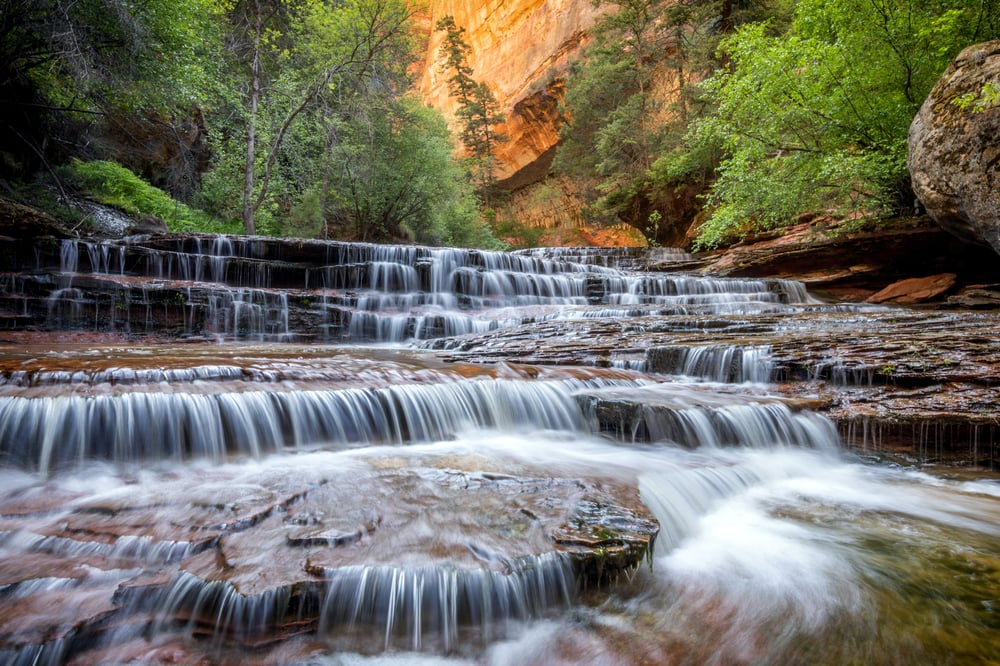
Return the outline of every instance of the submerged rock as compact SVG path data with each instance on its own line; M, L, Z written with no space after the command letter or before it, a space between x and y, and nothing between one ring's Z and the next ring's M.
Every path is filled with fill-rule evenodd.
M343 458L339 470L288 462L298 473L264 468L250 474L236 466L175 478L170 472L104 491L62 493L58 509L43 491L27 497L16 491L0 496L4 516L0 529L0 589L17 603L18 612L0 613L0 656L57 650L54 639L78 652L98 651L120 639L123 626L136 635L185 624L193 634L251 647L282 641L301 633L369 632L372 640L416 650L427 643L446 651L457 641L500 637L507 622L534 619L569 605L583 588L602 585L636 569L650 554L660 526L639 499L637 487L600 480L530 476L528 470L484 469L478 456L377 455Z

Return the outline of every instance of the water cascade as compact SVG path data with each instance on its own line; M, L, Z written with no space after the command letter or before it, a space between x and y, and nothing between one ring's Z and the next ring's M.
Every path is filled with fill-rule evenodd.
M782 280L731 280L696 278L680 274L634 274L610 267L536 256L483 251L301 241L293 245L255 238L194 236L167 240L136 237L115 241L62 240L59 253L59 289L50 290L40 274L44 265L18 278L22 306L49 328L118 330L133 335L156 335L168 331L175 335L263 341L400 342L485 332L538 319L586 316L618 317L622 310L608 306L630 305L630 311L737 312L765 309L780 311L817 304L798 283ZM44 312L29 295L45 289Z
M697 263L682 251L543 249L516 253L224 236L138 236L114 241L64 240L6 256L0 290L0 599L0 661L13 664L158 663L278 664L763 663L990 663L1000 658L1000 488L995 472L998 435L985 399L998 376L996 316L924 313L821 302L791 280L722 278L673 270ZM969 465L938 470L914 464L930 439ZM963 396L949 423L934 419L948 395ZM911 433L910 449L896 447L905 426Z

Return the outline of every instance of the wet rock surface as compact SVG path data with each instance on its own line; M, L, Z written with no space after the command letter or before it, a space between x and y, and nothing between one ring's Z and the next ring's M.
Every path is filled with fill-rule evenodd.
M16 663L310 663L311 659L424 652L432 658L582 660L597 653L612 663L669 662L674 648L727 662L748 658L733 642L716 651L717 630L754 631L761 647L802 612L815 619L813 600L842 587L846 571L834 566L804 600L779 590L762 626L753 624L759 599L773 594L775 559L793 567L795 590L831 557L845 559L847 576L884 581L895 573L854 574L868 550L841 555L816 543L863 544L875 526L890 521L882 553L898 552L914 521L925 542L954 511L971 551L997 536L990 483L932 485L934 512L925 528L911 508L926 482L869 461L972 463L962 474L989 474L997 462L998 317L994 312L942 311L818 301L798 282L779 277L727 279L691 272L707 266L682 252L612 253L563 249L516 254L232 237L189 237L47 242L4 282L8 330L0 333L0 582L0 660ZM831 599L835 611L820 632L856 627L881 626L884 616L852 618L859 607L878 608L890 593ZM989 610L972 594L960 610L972 636ZM758 556L728 566L778 525L779 537ZM756 662L816 662L781 648ZM703 579L737 571L733 596ZM881 281L890 274L852 263L844 273ZM841 502L822 496L862 483L870 488ZM815 633L800 623L792 643L810 645ZM682 635L700 626L707 649ZM692 606L685 598L692 584L700 597ZM571 634L596 652L566 643ZM844 455L844 442L865 456ZM825 488L828 469L841 476ZM689 622L674 628L678 610Z
M1000 459L1000 415L995 398L1000 381L1000 315L992 313L954 312L930 313L872 306L869 310L842 312L821 309L749 317L734 315L708 316L637 317L626 321L582 320L530 324L489 334L427 344L454 348L441 355L450 361L493 363L504 360L543 365L587 365L630 367L656 373L690 376L716 382L771 381L768 390L800 400L837 421L847 444L865 449L884 447L920 458L926 456L995 466ZM646 426L635 426L637 416L623 416L621 408L598 410L603 430L641 439ZM636 410L649 409L644 397L626 401Z
M61 642L78 650L91 649L124 623L194 626L195 633L248 645L271 643L305 631L332 630L341 624L366 627L375 635L393 631L392 612L413 622L413 604L425 606L423 624L408 629L429 642L455 639L451 632L483 629L483 613L492 614L496 632L504 620L538 617L575 599L579 586L596 586L633 571L650 556L659 527L632 487L581 478L534 476L518 465L506 470L474 455L454 457L360 456L353 465L325 469L322 455L290 477L286 468L220 468L178 480L173 474L143 473L142 485L117 484L111 489L72 492L43 486L3 493L0 551L23 553L0 566L0 584L6 598L19 600L8 613L0 614L0 655ZM144 618L143 609L158 609L154 619ZM409 640L406 627L400 627L404 644ZM51 612L54 598L63 612Z

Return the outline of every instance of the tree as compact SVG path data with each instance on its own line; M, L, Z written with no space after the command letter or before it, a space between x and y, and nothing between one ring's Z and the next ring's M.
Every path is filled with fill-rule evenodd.
M993 3L969 3L962 0L834 0L801 0L787 29L764 22L745 26L720 45L731 63L706 82L703 88L718 105L716 112L695 125L694 140L722 147L724 156L709 198L712 215L700 231L699 246L712 247L753 229L770 228L787 223L804 211L895 213L913 200L905 164L908 126L945 65L964 45L997 35L1000 9Z
M423 243L465 245L494 244L488 230L477 219L473 197L460 166L452 157L453 146L450 134L442 116L410 97L403 97L345 119L339 125L331 156L336 169L329 181L329 204L331 221L346 235L357 240L379 242L404 238Z
M463 37L465 29L457 26L452 15L441 17L435 28L446 33L442 48L444 56L441 70L450 74L448 81L450 94L458 100L458 108L456 114L461 123L460 139L468 153L479 191L487 194L495 184L495 153L497 146L508 139L497 129L504 123L505 119L491 90L484 82L476 82L472 77L473 69L467 64L471 48Z
M397 78L406 64L412 61L412 10L401 0L304 0L294 5L286 0L243 0L231 10L233 29L230 38L230 49L245 68L243 107L236 117L244 122L242 171L241 214L246 234L256 233L258 213L269 200L272 186L290 164L282 158L287 143L297 141L301 149L322 154L324 148L296 133L303 127L331 126L325 119L349 111L355 97L368 96L373 87L385 86L387 72ZM229 135L229 159L220 160L220 166L231 168L233 135Z
M759 10L758 3L727 0L595 0L596 6L607 6L611 10L599 18L592 31L593 42L570 70L563 107L566 119L553 168L577 179L593 217L606 221L620 218L644 230L649 214L663 215L655 209L655 200L670 198L672 191L697 168L709 169L712 161L685 151L685 169L665 168L660 160L680 148L688 122L702 112L704 105L692 98L692 85L718 65L713 52L720 35Z
M271 234L291 233L382 242L404 239L433 243L461 236L458 227L478 228L470 186L456 176L465 174L451 156L453 147L440 114L423 107L406 94L412 87L412 63L419 57L408 4L400 0L314 0L296 5L283 5L267 16L259 46L261 80L252 159L248 147L252 74L250 57L257 45L246 40L238 53L244 85L218 135L216 168L205 179L204 195L209 209L223 217L242 217L248 212L256 230ZM251 198L246 198L248 174L252 181Z
M218 74L218 13L212 0L150 0L138 4L119 0L80 0L68 3L55 0L0 0L0 149L8 158L0 161L0 176L28 176L41 165L62 161L69 155L94 151L90 129L107 121L110 117L132 114L159 115L167 124L189 113L192 107L206 102L211 93L208 83Z

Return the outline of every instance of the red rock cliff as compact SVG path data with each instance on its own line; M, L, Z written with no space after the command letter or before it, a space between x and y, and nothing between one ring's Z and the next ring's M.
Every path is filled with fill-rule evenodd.
M507 121L504 130L510 139L499 151L497 177L507 189L514 189L539 181L547 173L558 138L559 121L558 105L562 97L565 73L571 57L580 47L586 31L599 13L589 0L488 0L481 2L466 0L429 0L427 7L429 35L427 57L418 82L418 89L427 102L453 118L456 103L449 96L447 88L448 73L441 71L438 50L445 34L432 29L441 16L452 15L457 25L466 29L465 39L471 48L470 63L474 78L489 85L505 113Z

